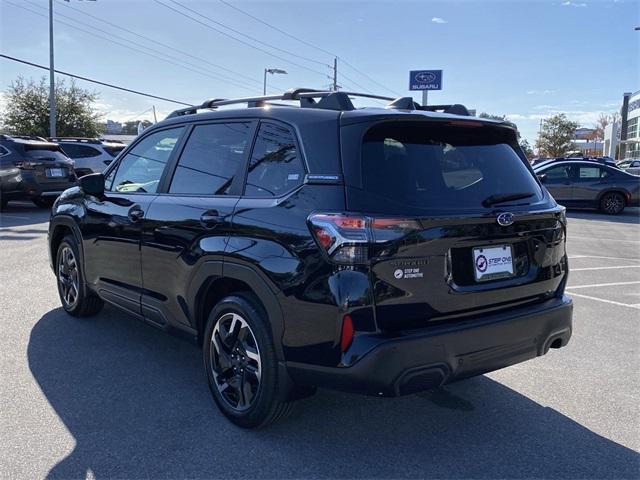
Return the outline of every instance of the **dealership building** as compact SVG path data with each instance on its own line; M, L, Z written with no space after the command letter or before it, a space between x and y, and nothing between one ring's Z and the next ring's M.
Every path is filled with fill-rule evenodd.
M604 150L603 154L618 159L640 158L640 89L634 93L624 93L621 111L621 121L612 123L606 127L604 137Z

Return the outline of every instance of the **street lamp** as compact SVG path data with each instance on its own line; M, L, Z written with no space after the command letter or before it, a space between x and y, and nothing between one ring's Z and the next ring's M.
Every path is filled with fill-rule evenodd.
M49 95L50 117L50 137L56 137L56 113L55 90L55 79L54 56L53 15L53 0L49 0L49 33L50 67L50 90ZM64 0L68 2L71 0ZM89 0L92 1L96 0Z
M263 91L263 95L266 95L267 73L272 74L286 74L288 73L284 70L275 68L265 68L264 71Z

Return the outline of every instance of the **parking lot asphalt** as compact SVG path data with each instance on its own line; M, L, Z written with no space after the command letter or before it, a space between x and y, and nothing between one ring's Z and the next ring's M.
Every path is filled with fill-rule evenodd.
M634 208L615 218L592 212L569 212L569 248L571 272L568 293L574 297L574 335L568 346L531 361L448 386L439 391L393 399L383 399L323 391L299 403L297 410L288 420L260 431L245 431L232 426L214 407L202 370L199 348L141 323L110 307L91 319L73 319L60 308L53 275L47 263L46 238L48 212L26 204L12 204L0 217L0 478L12 478L352 478L640 478L640 212Z

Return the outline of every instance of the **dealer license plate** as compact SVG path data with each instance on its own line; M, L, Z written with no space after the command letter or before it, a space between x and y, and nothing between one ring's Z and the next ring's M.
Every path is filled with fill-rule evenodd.
M49 177L62 177L66 176L66 174L65 169L59 168L49 168L47 169L46 170L46 176Z
M475 279L479 282L511 277L514 275L512 249L510 245L502 245L498 246L473 248L473 255Z

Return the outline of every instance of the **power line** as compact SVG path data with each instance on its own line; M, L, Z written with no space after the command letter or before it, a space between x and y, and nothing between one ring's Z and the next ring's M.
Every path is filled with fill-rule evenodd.
M55 74L56 73L89 82L115 89L143 96L186 106L193 106L193 104L183 102L171 99L142 92L127 88L85 77L55 69ZM0 53L0 58L2 58L45 70L49 70L49 67L48 67L31 62L25 60Z
M331 67L324 62L318 61L309 57L277 47L278 46L273 45L246 34L238 30L228 26L221 22L215 20L183 4L176 0L168 0L180 6L184 9L209 20L211 22L235 33L267 47L274 49L291 56L326 67Z
M296 62L273 53L269 51L238 38L201 21L196 18L158 0L153 0L157 3L189 19L223 35L233 39L245 45L278 59L301 68L323 76L323 77L327 77L326 73L324 73ZM198 15L205 19L210 20L205 16L198 13Z
M204 71L197 65L167 55L163 52L150 47L141 45L141 47L164 56L159 56L128 44L119 42L113 39L116 38L128 43L129 40L97 27L89 26L91 28L109 35L109 37L105 37L64 21L56 18L56 22L70 27L101 39L143 54L169 63L179 67L216 80L220 80L231 83L238 87L251 91L256 89L246 84L217 73ZM44 14L37 12L18 4L8 1L8 3L42 17L47 17ZM76 21L70 17L59 13L56 15ZM193 68L183 65L183 63L196 68Z
M341 62L373 83L396 95L396 92L374 79L335 53L329 51L314 44L289 33L277 27L270 23L265 21L238 7L225 0L219 0L220 2L258 22L290 38L324 53L339 58Z
M334 57L338 57L339 56L313 44L291 34L255 16L224 0L219 0L220 2L249 17L261 23L286 36L304 44L324 53Z
M260 86L260 82L254 78L221 65L216 64L206 59L194 55L190 53L176 48L172 46L143 35L131 30L93 15L73 7L65 2L58 1L57 3L76 12L131 34L163 47L194 59L208 64L214 67L221 69L250 81Z

